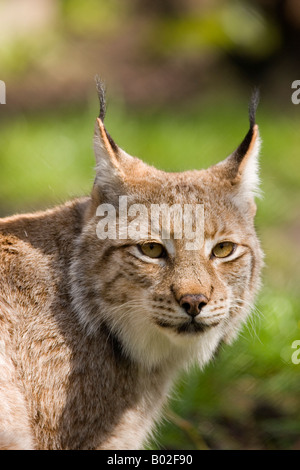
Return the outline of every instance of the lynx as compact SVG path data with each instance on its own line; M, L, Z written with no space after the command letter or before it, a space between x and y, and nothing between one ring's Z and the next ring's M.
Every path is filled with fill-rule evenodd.
M0 449L142 449L160 417L173 383L181 370L196 362L202 367L213 358L221 343L232 343L249 314L259 287L263 255L254 229L255 201L259 186L258 163L260 140L255 118L257 95L253 96L249 109L250 129L237 149L223 161L205 170L168 173L149 166L118 147L104 127L105 99L103 84L98 80L97 85L100 102L100 113L95 125L94 146L96 160L95 179L90 196L73 200L50 210L0 219ZM171 223L169 238L159 234L128 236L98 238L97 225L101 219L98 210L104 203L116 207L116 222L118 226L120 196L128 198L128 204L138 204L150 209L151 205L202 205L204 209L203 243L198 249L186 249L185 239L174 236L176 225Z

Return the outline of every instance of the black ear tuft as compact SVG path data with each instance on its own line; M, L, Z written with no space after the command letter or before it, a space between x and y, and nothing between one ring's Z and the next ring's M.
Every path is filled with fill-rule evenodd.
M257 88L255 88L252 94L251 99L249 105L249 114L250 128L254 128L253 127L255 124L255 119L257 107L259 103L260 95L259 89Z
M105 91L105 87L104 83L98 75L96 75L95 78L96 83L96 87L98 95L100 105L99 118L100 118L103 123L104 121L104 120L106 112L106 108Z
M249 115L250 127L248 132L242 142L233 154L233 158L239 163L242 161L248 150L253 138L254 134L254 129L256 118L256 111L259 101L259 89L255 88L252 94L251 99L249 105Z
M98 118L104 123L104 119L106 114L106 108L105 89L105 85L104 83L98 75L96 75L95 78L97 91L100 105L100 109ZM104 126L103 126L105 133L112 148L114 152L118 153L118 147L107 131Z

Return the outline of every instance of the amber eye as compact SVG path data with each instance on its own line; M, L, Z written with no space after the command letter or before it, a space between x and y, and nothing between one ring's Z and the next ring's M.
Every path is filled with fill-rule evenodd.
M139 246L143 254L151 258L160 258L164 256L165 252L164 248L161 244L153 242L148 242L150 243L145 243Z
M234 243L225 241L218 244L213 248L212 253L215 257L219 258L223 258L227 257L232 254L236 247L236 246Z

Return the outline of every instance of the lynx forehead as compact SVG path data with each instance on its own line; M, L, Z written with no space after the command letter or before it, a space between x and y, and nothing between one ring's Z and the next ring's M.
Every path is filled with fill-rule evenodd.
M185 243L185 249L190 250L201 249L204 238L204 205L202 204L151 204L150 209L144 204L134 204L128 205L128 196L120 196L117 208L111 204L105 203L97 207L96 215L102 218L98 223L96 231L98 236L101 240L110 239L131 239L136 241L146 239L150 240L165 241L170 239L172 234L173 238L178 239L186 238L189 241ZM118 224L117 221L117 211L118 213Z
M102 82L98 79L97 86L100 102L100 113L95 124L94 145L96 160L96 176L90 197L75 200L45 212L10 217L0 221L0 329L1 337L0 360L0 448L73 449L132 449L142 447L159 416L170 387L178 370L196 361L201 367L213 357L221 342L232 342L250 312L259 284L263 255L254 229L255 197L259 192L258 163L260 140L255 118L257 95L253 95L250 107L250 129L237 149L223 161L207 169L176 173L168 173L152 167L121 150L104 127L105 102Z

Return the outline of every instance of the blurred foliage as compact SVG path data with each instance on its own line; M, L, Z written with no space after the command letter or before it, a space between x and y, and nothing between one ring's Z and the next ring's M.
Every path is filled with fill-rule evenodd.
M221 3L204 12L196 12L173 18L161 18L155 26L152 43L152 47L156 49L158 54L184 52L188 54L198 53L205 48L218 50L219 52L226 51L236 51L247 56L251 56L263 58L273 53L280 45L280 32L272 20L262 14L258 8L254 8L249 2L236 2Z
M79 0L62 0L61 3L61 11L60 9L62 25L65 33L69 33L83 35L93 35L100 36L108 33L118 26L127 13L129 9L125 2L121 2L117 0L111 0L107 2L99 2L99 0L86 0L83 2Z
M202 0L196 1L170 0L163 2L144 0L129 0L125 2L118 0L111 0L107 2L96 0L44 0L40 2L39 10L47 9L52 4L51 20L42 27L36 27L23 31L15 28L14 34L10 34L0 41L0 60L2 71L5 75L18 74L38 65L46 56L61 53L67 43L80 38L84 41L107 39L111 44L118 35L127 34L126 26L131 26L133 36L140 23L144 26L145 38L141 37L140 40L143 44L144 59L156 59L168 55L195 55L199 57L205 50L222 55L228 60L232 60L236 54L244 60L268 61L291 46L286 41L285 27L288 23L291 31L295 28L293 15L295 7L292 0L268 2L261 0L217 0L210 2ZM5 0L0 0L0 16L2 9L5 13L5 7L9 2ZM12 0L17 8L21 0ZM298 9L298 19L300 24L300 9ZM30 9L26 17L30 17Z
M26 0L0 0L0 50L1 78L7 82L9 94L12 81L16 85L5 106L0 108L0 216L47 207L90 192L94 176L94 161L92 143L94 120L98 112L95 94L90 97L93 75L106 67L110 98L112 87L119 98L109 103L106 125L116 142L127 151L162 169L173 171L206 167L223 159L239 144L248 129L247 106L248 78L258 79L264 91L257 118L263 140L261 164L263 199L258 201L257 227L266 256L262 290L252 317L234 345L222 348L217 359L200 373L196 368L179 379L167 418L149 447L173 449L239 449L254 448L281 449L300 448L299 366L292 363L292 342L300 338L300 219L299 108L290 104L290 86L299 65L299 38L300 10L297 0L278 1L174 0L112 0L105 2L97 0L41 0L34 8L51 8L51 18L43 22L43 27L7 29L7 38L1 28L1 9ZM162 107L158 96L167 96L171 105ZM282 93L285 101L281 108L273 103ZM201 89L200 74L205 80L205 88ZM140 101L141 107L132 107ZM73 87L73 95L67 92Z
M17 38L8 47L5 43L2 47L0 41L0 55L1 71L6 80L15 77L21 77L39 62L44 60L45 54L50 54L53 49L59 50L59 36L49 31L47 34L43 34L43 36L37 38L35 34Z

